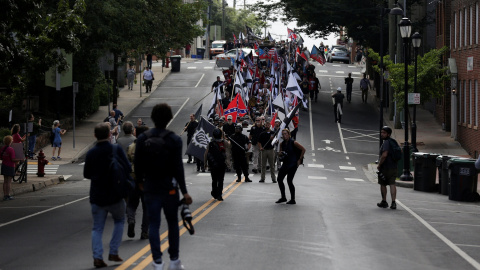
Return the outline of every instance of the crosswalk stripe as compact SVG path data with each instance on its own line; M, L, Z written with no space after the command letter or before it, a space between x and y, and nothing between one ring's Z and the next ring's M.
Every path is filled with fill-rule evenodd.
M196 69L196 67L187 67L187 69Z
M326 73L328 73L328 70L319 70L319 72Z
M352 72L352 75L361 75L361 73L359 72Z
M327 177L319 176L308 176L308 179L312 179L325 180L327 179Z
M204 67L204 69L213 69L213 67Z
M343 178L347 181L353 181L362 182L365 180L354 178Z
M197 176L209 176L212 174L208 173L204 172L206 173L198 173Z
M343 71L336 71L336 73L342 74L346 73Z
M340 166L338 167L342 170L356 170L356 168L355 167L345 166Z
M307 164L307 167L322 168L324 168L324 165L318 164Z

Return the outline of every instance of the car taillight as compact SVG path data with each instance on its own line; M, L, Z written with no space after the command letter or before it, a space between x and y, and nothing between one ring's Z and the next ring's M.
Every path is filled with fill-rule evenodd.
M332 53L332 56L335 56L335 53Z

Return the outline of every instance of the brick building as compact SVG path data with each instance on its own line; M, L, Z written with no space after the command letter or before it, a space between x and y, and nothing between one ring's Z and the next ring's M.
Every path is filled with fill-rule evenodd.
M478 130L480 113L478 86L480 78L480 49L479 45L480 37L480 0L457 0L453 1L438 1L436 13L436 43L437 49L445 45L450 48L450 56L446 55L445 63L452 62L446 59L450 57L456 64L457 76L455 81L455 74L451 74L453 83L448 83L445 87L446 94L444 98L438 101L436 105L437 111L436 115L437 119L444 123L447 130L451 130L452 136L456 138L472 157L477 157L480 150L480 131Z

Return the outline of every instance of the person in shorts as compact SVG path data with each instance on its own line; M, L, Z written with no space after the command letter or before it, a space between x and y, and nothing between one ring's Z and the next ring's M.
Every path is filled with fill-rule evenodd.
M382 199L381 203L377 203L377 206L383 208L387 208L388 204L386 200L387 190L387 185L390 186L390 190L392 202L390 208L392 209L396 209L396 187L395 183L397 171L397 164L393 158L393 150L390 143L390 137L392 133L392 129L388 126L384 126L381 130L381 136L383 143L380 149L380 155L378 164L377 168L378 172L378 183L380 184L380 188Z
M52 131L54 134L54 138L52 146L53 147L52 156L52 160L59 160L61 159L60 154L61 154L61 150L62 142L61 135L63 135L67 132L66 131L65 129L60 129L60 124L59 120L56 120L53 122ZM58 149L58 154L56 158L55 156L55 152L57 147Z
M11 145L13 141L12 136L5 136L3 140L4 146L0 150L0 158L2 161L1 169L1 173L4 177L3 189L4 195L3 200L5 201L9 200L13 200L13 196L10 196L11 184L12 180L15 175L15 152Z

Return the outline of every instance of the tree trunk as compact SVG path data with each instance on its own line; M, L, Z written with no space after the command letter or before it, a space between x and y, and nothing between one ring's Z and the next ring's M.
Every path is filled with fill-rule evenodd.
M117 82L118 76L118 53L114 53L113 56L113 79L112 77L113 81L112 87L113 87L112 91L113 95L112 102L113 104L117 104L118 92L118 80Z

